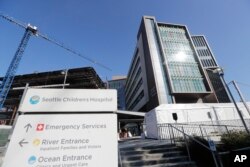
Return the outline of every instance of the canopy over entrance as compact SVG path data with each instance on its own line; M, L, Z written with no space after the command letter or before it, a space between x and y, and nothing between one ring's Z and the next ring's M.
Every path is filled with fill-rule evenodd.
M144 119L145 113L141 112L131 111L118 110L117 112L118 118L118 126L119 130L123 128L127 129L131 131L133 135L140 135L140 134L142 130L142 124L144 121Z

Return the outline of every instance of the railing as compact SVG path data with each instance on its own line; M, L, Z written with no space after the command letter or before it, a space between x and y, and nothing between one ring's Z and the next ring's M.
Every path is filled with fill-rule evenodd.
M228 126L228 129L231 130L245 130L245 129L241 120L239 119L236 119L232 120L220 120L206 121L194 122L190 124L201 125L199 124L208 125L224 125ZM250 119L244 119L249 128L250 128Z
M242 126L221 125L211 125L199 124L201 125L195 124L158 124L157 126L158 132L158 139L171 139L171 137L181 137L183 136L182 133L175 131L174 133L172 127L174 127L178 129L183 129L184 132L188 135L194 136L201 137L205 139L212 138L219 141L222 134L229 134L231 130L240 130L238 131L244 130L244 127ZM169 125L170 125L172 126L170 127Z
M212 162L212 157L214 162L213 166L219 167L219 166L223 167L223 164L221 158L222 155L228 154L231 152L225 152L219 153L214 150L211 149L208 144L207 141L211 141L211 139L216 141L220 141L220 137L224 134L228 134L232 131L243 131L245 130L243 126L224 125L192 124L179 124L175 123L177 124L159 124L157 125L158 133L158 139L165 139L163 140L169 139L172 144L186 144L183 146L185 146L189 159L191 162L190 143L191 142L198 144L200 150L198 151L202 152L206 150L209 151L208 154L212 155L211 160ZM202 143L200 140L201 138L205 139ZM196 137L200 137L198 141ZM243 149L248 149L249 151L249 148L245 148ZM240 151L238 150L232 150L235 151Z
M184 130L184 126L179 124L178 125L172 124L161 124L159 125L158 126L158 130L159 128L158 134L162 137L164 137L160 139L170 139L172 145L173 144L177 144L178 142L185 143L185 145L189 160L190 161L192 160L191 157L190 153L189 142L190 141L193 141L204 149L210 151L214 161L215 166L218 167L219 167L219 164L217 159L216 158L214 151L212 150L206 145L200 141L196 139L190 134L189 134ZM195 131L191 131L188 133L197 132ZM202 134L202 130L200 130L200 134ZM160 133L164 133L164 135L159 134ZM189 141L187 140L189 139Z
M233 158L237 155L249 155L250 153L250 147L244 147L246 148L237 149L223 152L219 152L218 154L225 167L227 166L231 166L236 165L234 164L232 165L232 158Z

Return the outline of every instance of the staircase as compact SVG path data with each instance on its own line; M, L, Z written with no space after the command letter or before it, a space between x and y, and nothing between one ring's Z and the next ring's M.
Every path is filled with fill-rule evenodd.
M165 140L140 139L133 139L131 140L124 140L119 142L120 155L121 155L120 159L122 163L118 166L121 167L196 167L196 166L195 162L191 161L189 161L188 156L183 153L179 148Z

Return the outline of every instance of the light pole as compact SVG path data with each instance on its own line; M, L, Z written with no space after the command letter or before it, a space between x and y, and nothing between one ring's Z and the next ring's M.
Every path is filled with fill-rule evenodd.
M232 82L234 83L234 81L229 82L228 84L226 82L224 78L224 73L222 68L217 68L213 70L209 69L208 70L212 71L214 73L218 73L220 77L222 80L222 82L224 86L226 89L226 90L231 98L238 113L242 123L244 126L248 134L249 133L250 133L245 121L241 112L238 106L237 105L232 93L228 86L229 83L230 84Z
M68 69L65 70L60 73L65 74L64 79L63 86L63 90L65 88L67 76L68 74Z
M239 109L233 96L227 84L226 86L229 91L229 93L232 99L237 111L244 126L247 132L248 134L249 132L249 131L245 121L242 114L240 109Z
M232 82L239 95L241 99L249 114L250 116L250 110L245 100L245 99L242 94L236 82L233 80Z
M241 120L244 126L246 131L248 134L250 133L245 121L241 112L237 105L235 100L228 86L228 84L226 84L224 77L224 73L222 69L221 68L218 68L214 70L217 71L222 80L223 84L224 84L226 89L227 89L227 91L229 94L235 106ZM229 83L231 83L230 81Z

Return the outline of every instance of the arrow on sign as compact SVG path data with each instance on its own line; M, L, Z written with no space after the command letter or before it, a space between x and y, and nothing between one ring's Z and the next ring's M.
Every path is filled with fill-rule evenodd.
M20 141L19 144L22 148L23 146L23 144L28 144L27 140L26 142L25 139L24 139Z
M28 132L29 128L33 128L32 127L30 123L24 126L25 129L26 127L26 134Z

